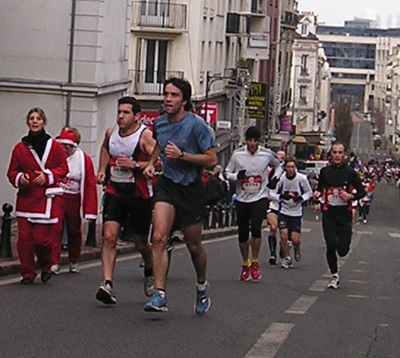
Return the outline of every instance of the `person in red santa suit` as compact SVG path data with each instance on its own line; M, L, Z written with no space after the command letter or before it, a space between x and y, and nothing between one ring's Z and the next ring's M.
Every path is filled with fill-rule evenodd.
M58 225L58 234L53 236L52 263L51 270L53 274L58 274L61 269L61 244L62 232L65 224L68 240L69 272L74 273L79 273L78 262L81 254L82 236L82 219L93 221L97 220L98 206L96 183L96 177L92 160L87 154L77 147L81 140L81 136L77 128L65 127L56 139L62 145L67 157L69 172L60 184L64 193L61 197L62 217Z
M58 222L61 210L60 203L60 197L62 190L57 184L68 174L68 167L63 147L45 132L47 121L44 111L39 108L32 108L27 115L27 124L30 132L13 149L7 175L11 184L18 189L16 205L16 213L18 228L17 250L20 262L20 269L22 276L21 284L32 284L37 275L35 268L34 253L36 255L41 272L41 281L45 283L51 279L52 275L50 271L51 265L51 238L55 226Z

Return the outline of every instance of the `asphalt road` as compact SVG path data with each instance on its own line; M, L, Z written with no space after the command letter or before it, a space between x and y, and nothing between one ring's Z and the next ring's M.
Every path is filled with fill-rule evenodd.
M351 253L341 263L341 289L335 291L325 289L330 277L327 270L320 222L315 221L312 210L306 209L303 234L302 261L289 270L269 266L266 239L262 251L262 281L256 282L239 282L240 262L236 237L227 237L205 242L209 261L208 277L211 285L212 307L204 317L197 317L193 311L195 292L194 274L186 248L174 249L167 290L169 310L167 314L145 313L143 307L147 300L142 291L142 276L137 255L119 256L115 278L117 306L107 307L95 301L94 294L101 280L101 269L99 260L82 264L80 275L66 274L59 275L45 285L38 282L31 286L17 284L18 276L0 278L0 357L183 357L228 357L232 358L275 357L353 357L384 358L400 356L400 251L399 196L394 185L380 184L377 189L368 224L359 224L355 226Z

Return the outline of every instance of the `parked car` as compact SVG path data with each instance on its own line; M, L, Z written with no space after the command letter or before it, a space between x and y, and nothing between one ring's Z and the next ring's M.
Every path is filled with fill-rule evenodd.
M308 176L309 174L314 173L318 176L321 168L322 168L329 164L329 160L308 160L298 166L300 172Z

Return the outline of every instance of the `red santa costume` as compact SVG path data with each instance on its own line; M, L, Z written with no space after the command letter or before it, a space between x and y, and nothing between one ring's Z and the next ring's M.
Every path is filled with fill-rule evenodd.
M39 135L33 136L29 135L25 137L13 148L11 159L7 173L7 177L12 185L18 189L16 205L16 212L18 227L18 234L17 249L20 262L20 270L24 279L34 280L37 274L35 269L34 256L35 252L42 273L48 273L51 265L51 237L54 226L59 220L60 209L59 201L62 190L57 184L68 172L68 168L65 154L61 145L55 141L43 130ZM40 173L44 173L46 183L42 187L32 182ZM30 182L26 185L21 185L20 181L22 177Z
M79 148L77 148L77 141L75 133L65 128L57 138L58 143L69 145L75 148L74 152L67 157L69 172L67 176L63 179L60 185L64 193L61 197L62 211L63 220L58 225L59 230L58 234L53 236L52 265L59 265L61 254L61 243L63 227L63 221L65 221L68 240L68 255L70 264L77 264L81 253L82 237L82 219L93 220L97 219L98 206L95 170L91 158Z

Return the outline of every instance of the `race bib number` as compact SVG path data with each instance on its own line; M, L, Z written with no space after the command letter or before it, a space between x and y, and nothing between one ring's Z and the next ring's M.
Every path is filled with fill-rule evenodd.
M343 189L341 188L328 188L327 191L327 204L331 206L343 206L347 205L347 203L341 199L340 194Z
M135 178L134 171L131 169L122 168L115 165L115 163L111 163L110 166L110 180L116 183L135 183Z
M241 186L243 191L247 193L255 193L261 190L262 184L262 177L260 176L246 176L246 177L242 179L242 183Z

